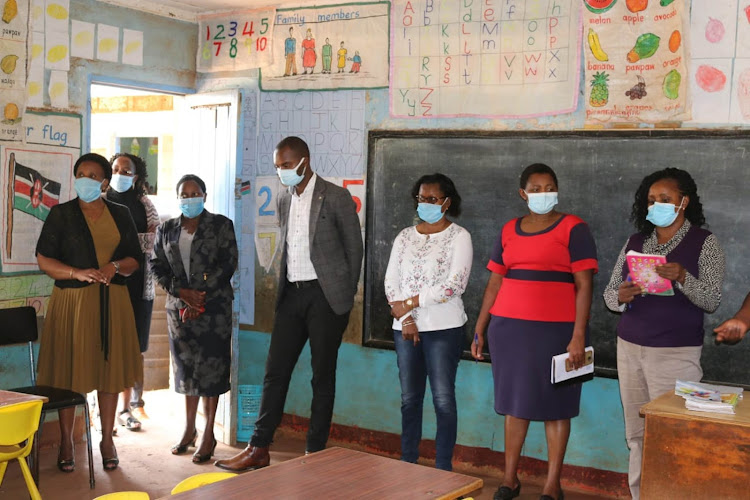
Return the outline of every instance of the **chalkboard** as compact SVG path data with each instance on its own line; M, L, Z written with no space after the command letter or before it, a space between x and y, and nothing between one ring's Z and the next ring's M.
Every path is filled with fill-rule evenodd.
M709 229L715 233L728 259L722 304L717 312L706 316L702 364L706 380L750 386L750 339L735 346L715 345L711 330L738 309L750 286L750 131L642 131L518 132L489 133L438 131L370 131L368 148L364 331L364 345L392 348L391 320L385 298L383 282L392 242L401 229L417 222L409 190L421 175L440 171L452 178L463 199L463 214L455 221L471 232L475 254L469 285L463 297L469 318L466 330L468 349L489 272L485 269L495 238L504 222L527 213L525 204L518 195L518 177L525 166L539 161L554 168L559 180L559 211L581 216L590 226L598 248L600 271L596 276L590 328L598 375L616 377L616 325L619 317L606 308L602 296L620 249L635 230L629 219L635 192L644 175L668 166L687 169L696 181Z

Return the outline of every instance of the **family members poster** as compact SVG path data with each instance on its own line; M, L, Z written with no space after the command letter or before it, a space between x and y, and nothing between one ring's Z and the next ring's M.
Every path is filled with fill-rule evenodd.
M290 90L358 89L387 87L389 74L389 2L374 2L291 9L280 9L276 11L272 41L273 65L261 70L261 90Z
M511 0L499 2L440 2L430 0L394 0L392 9L390 103L391 116L417 118L428 117L473 116L520 118L572 112L577 106L580 85L581 7L579 0Z

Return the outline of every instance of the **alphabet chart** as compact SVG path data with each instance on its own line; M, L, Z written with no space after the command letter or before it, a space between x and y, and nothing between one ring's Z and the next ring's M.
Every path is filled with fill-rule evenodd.
M580 83L581 5L577 0L458 0L452 2L429 0L394 0L392 8L390 102L391 116L417 118L428 117L477 116L519 118L571 112L576 109Z
M233 11L199 16L199 39L196 67L198 72L235 71L269 66L272 62L271 44L275 12L275 8L263 8L265 9Z

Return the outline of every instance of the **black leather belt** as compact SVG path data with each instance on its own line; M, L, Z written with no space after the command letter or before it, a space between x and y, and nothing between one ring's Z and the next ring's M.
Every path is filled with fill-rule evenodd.
M310 280L310 281L286 282L291 286L300 289L313 287L318 286L318 280Z

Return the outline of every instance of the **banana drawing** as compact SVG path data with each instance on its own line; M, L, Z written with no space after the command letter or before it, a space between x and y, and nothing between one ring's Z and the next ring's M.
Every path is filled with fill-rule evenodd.
M592 53L597 60L602 61L608 61L608 56L606 52L602 49L599 38L598 34L591 28L589 30L587 39Z

